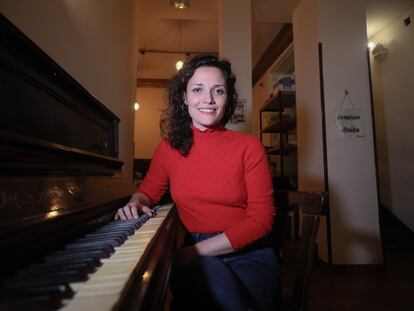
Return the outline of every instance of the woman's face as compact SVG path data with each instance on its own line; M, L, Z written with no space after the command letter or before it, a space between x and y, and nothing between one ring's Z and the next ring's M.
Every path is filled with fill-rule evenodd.
M186 93L183 95L187 102L189 114L192 119L193 126L201 130L205 130L208 128L212 128L219 124L223 118L227 102L227 90L225 78L221 70L215 67L198 67L195 71L187 85Z

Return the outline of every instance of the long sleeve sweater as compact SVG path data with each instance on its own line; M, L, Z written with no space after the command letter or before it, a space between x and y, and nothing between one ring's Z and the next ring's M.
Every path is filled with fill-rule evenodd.
M145 194L154 202L158 201L169 185L172 198L176 204L179 216L183 224L189 232L198 233L207 233L224 232L235 250L240 249L270 232L275 211L273 200L273 190L268 160L263 145L256 137L220 127L203 131L193 128L194 140L188 156L183 156L165 140L160 143L153 156L150 167L144 180L137 191Z

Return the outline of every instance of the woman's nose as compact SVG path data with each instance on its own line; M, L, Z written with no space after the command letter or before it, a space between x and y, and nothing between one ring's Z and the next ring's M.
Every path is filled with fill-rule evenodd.
M213 92L211 91L207 91L205 95L204 101L207 103L214 103L214 99Z

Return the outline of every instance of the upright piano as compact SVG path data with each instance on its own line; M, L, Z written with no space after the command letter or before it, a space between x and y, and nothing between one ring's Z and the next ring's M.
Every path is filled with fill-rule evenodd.
M127 202L135 189L132 180L127 180L121 173L122 162L118 158L118 118L95 98L8 20L0 13L0 243L0 310L162 310L167 290L172 255L176 241L176 231L179 224L174 207L170 203L158 206L157 216L148 220L145 216L133 221L113 221L116 210Z

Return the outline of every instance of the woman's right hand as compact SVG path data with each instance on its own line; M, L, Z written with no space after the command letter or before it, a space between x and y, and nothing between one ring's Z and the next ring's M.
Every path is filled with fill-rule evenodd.
M141 215L145 213L150 217L154 216L151 209L149 206L150 201L148 197L142 193L135 193L131 198L129 202L123 207L119 208L115 216L115 219L118 220L137 219Z

